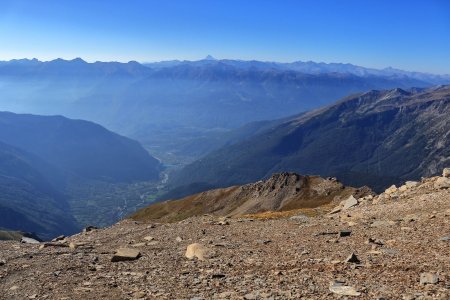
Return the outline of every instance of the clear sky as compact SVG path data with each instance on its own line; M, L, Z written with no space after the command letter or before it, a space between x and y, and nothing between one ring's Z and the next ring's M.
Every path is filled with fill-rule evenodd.
M306 61L345 62L376 68L391 66L403 69L439 73L450 73L450 0L238 0L38 0L0 0L0 61L15 58L35 58L49 60L59 57L67 59L80 57L88 61L130 61L154 61L174 59L197 60L210 54L218 58L251 59L286 62L300 60Z

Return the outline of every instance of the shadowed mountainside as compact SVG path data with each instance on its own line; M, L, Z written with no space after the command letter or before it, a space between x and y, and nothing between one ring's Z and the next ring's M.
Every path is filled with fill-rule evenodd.
M415 77L410 74L395 74L387 72L350 72L349 66L320 68L320 72L299 67L299 63L290 65L226 60L205 60L143 65L136 62L123 63L111 62L88 63L79 58L69 61L59 59L47 62L33 60L16 60L0 63L0 96L3 100L0 109L11 111L41 114L57 114L94 121L120 133L138 140L155 155L166 160L185 163L201 156L217 147L216 136L250 122L283 118L295 112L301 112L317 108L349 94L374 89L421 87L430 86L436 82L434 76Z
M63 194L57 190L44 174L48 174L49 170L54 168L35 156L13 147L0 142L0 228L19 230L36 233L40 238L48 238L60 234L72 234L81 229L71 214L69 204Z
M59 168L85 178L121 182L157 179L160 171L160 162L149 155L137 142L109 131L101 126L94 123L80 120L73 120L59 116L41 116L0 112L0 141L28 151Z
M148 187L155 186L162 168L158 160L149 155L139 143L111 132L96 124L85 121L68 119L60 116L48 116L22 115L4 112L0 112L0 228L33 232L45 239L62 234L73 234L83 226L93 224L98 226L111 224L134 209L133 204L146 202L143 196Z
M204 188L221 187L246 183L268 177L274 172L288 171L325 176L336 176L345 183L353 186L368 185L379 191L391 183L433 175L449 163L450 152L450 86L439 86L427 89L371 91L350 96L330 106L294 117L262 133L230 146L224 147L189 165L173 177L171 183L175 190L169 197L174 198L200 191Z

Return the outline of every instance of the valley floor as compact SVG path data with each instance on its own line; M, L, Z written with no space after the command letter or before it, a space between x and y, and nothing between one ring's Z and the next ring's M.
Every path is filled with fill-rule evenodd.
M78 234L47 246L8 242L0 242L0 299L344 299L348 298L363 299L450 299L450 189L435 190L431 179L421 183L420 187L399 194L393 199L377 197L379 203L367 202L335 214L309 218L304 216L278 219L221 219L209 216L197 217L171 224L144 224L126 220L111 227ZM200 243L211 250L206 260L190 260L185 257L186 247L193 243ZM134 261L110 262L115 250L121 247L138 249L142 256ZM341 230L351 230L350 236L338 237ZM353 252L356 256L355 262L345 262ZM343 292L360 296L343 296L336 293ZM341 282L334 288L329 285L335 281Z

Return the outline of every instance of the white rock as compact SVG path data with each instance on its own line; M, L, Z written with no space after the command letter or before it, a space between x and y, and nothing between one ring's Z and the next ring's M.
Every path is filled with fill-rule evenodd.
M418 184L418 182L412 181L408 181L403 185L398 188L398 191L403 192L404 192L417 186Z
M300 215L295 215L289 218L291 220L303 223L305 223L309 221L309 217L303 214L298 214Z
M208 258L211 254L211 250L204 246L198 243L193 243L195 244L190 244L187 248L185 255L188 259L193 259L197 256L198 260L204 260Z
M343 208L341 209L345 210L354 206L358 205L358 202L356 198L355 199L353 195L351 195L343 204Z
M394 185L390 186L390 187L386 189L384 193L388 195L390 195L396 192L397 192L398 189L397 189L396 185Z
M339 295L350 296L359 296L362 294L359 292L357 292L355 288L350 286L346 286L339 282L337 282L335 281L330 284L329 290L334 293Z
M445 177L450 177L450 168L445 168L444 167L442 176Z
M427 273L421 273L420 276L420 284L434 284L438 283L439 279L438 275L437 275L433 273L425 272Z
M21 239L21 243L34 244L39 244L40 242L32 238L26 237L22 237Z
M403 185L399 187L398 190L398 191L403 192L407 191L409 188L405 185Z
M434 188L437 189L446 189L450 188L450 178L444 177L439 177L434 183Z
M69 248L74 249L80 248L81 247L85 247L89 248L89 247L88 243L84 242L70 242L69 244Z
M408 188L412 188L417 186L419 183L416 181L406 181L405 184Z

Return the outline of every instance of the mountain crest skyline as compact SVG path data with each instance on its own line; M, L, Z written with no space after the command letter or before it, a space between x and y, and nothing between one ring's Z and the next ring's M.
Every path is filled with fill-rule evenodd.
M311 74L318 73L349 73L357 75L365 75L369 74L378 75L425 75L445 77L450 80L450 71L444 72L426 72L411 70L406 70L391 66L379 68L368 67L348 62L330 62L307 60L296 60L289 62L284 62L273 60L249 60L241 59L219 58L209 54L202 59L193 60L167 59L155 61L137 60L122 61L110 60L99 60L91 61L78 56L73 58L62 58L60 57L48 60L42 60L35 57L31 58L16 58L8 60L4 60L0 59L0 66L9 63L28 63L32 64L43 63L68 62L82 64L108 63L131 64L138 64L148 66L165 65L164 67L172 66L180 64L199 63L221 63L230 64L236 67L236 64L246 64L250 67L260 67L263 65L266 67L279 68L298 71L298 72ZM384 71L384 74L379 73Z

